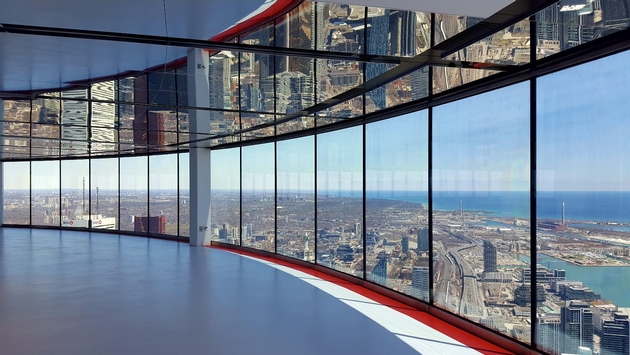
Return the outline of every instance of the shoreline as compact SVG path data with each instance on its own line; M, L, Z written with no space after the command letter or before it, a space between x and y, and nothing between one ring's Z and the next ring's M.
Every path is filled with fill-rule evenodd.
M569 263L576 266L581 267L630 267L630 263L628 264L605 265L589 264L581 264L568 259L556 256L541 252L540 254ZM531 261L531 256L530 259Z

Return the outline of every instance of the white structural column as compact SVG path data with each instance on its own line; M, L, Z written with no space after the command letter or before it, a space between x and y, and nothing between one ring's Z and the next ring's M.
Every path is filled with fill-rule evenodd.
M210 209L210 151L208 142L191 143L189 157L190 163L190 246L202 246L210 243L211 232ZM193 49L188 54L187 66L188 82L188 105L194 107L209 107L209 90L208 67L209 59L208 52L200 49ZM203 138L201 134L210 132L210 111L189 109L190 136L191 142Z

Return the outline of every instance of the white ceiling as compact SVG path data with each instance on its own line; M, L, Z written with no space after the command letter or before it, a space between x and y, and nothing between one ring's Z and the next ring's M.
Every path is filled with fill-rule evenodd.
M265 0L240 0L236 1L214 0L165 0L166 7L162 0L0 0L0 23L27 25L165 36L175 37L206 40L221 32L264 5ZM69 82L112 75L129 70L142 70L187 56L187 48L181 48L113 42L0 33L0 91L37 90L64 86ZM165 11L167 21L165 26Z
M133 34L166 36L203 40L211 38L251 14L268 7L274 2L288 4L294 0L85 0L0 0L0 23L117 32ZM140 71L187 56L187 48L113 42L0 33L0 91L27 91L63 87L72 82L115 75L127 71ZM369 6L384 6L390 8L487 17L512 1L509 0L351 0L348 2ZM330 2L349 3L334 0Z

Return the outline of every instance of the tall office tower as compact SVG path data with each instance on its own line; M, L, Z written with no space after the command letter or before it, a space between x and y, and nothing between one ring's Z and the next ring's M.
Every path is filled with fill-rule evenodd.
M147 232L151 234L166 234L166 227L165 229L166 221L166 216L149 216L151 217L143 216L134 216L134 232L146 233Z
M538 315L537 320L536 337L537 335L537 344L539 349L552 354L560 354L561 350L561 329L560 331L561 321L560 316L556 314L547 314L543 313Z
M418 230L417 236L418 244L418 250L420 253L425 252L429 252L429 231L427 227Z
M412 296L421 300L428 301L429 299L429 290L430 276L428 267L413 267L412 272L412 287L411 294Z
M561 308L561 331L564 336L561 352L568 353L577 353L579 347L585 347L593 350L593 337L594 331L593 316L588 303L580 301L568 301L566 306Z
M630 323L628 314L617 312L613 313L614 319L611 321L603 321L601 333L601 355L630 355Z
M402 253L404 254L408 254L409 252L409 237L407 236L403 236L401 241L402 249Z
M225 228L223 228L219 230L219 239L222 240L226 240L228 235L228 230Z
M371 274L371 280L381 285L387 285L387 266L388 264L386 256L380 257Z
M237 227L233 227L232 230L231 235L232 241L238 240L239 238L238 229Z
M354 230L355 235L361 235L361 223L355 223Z
M228 52L221 52L220 54L210 57L208 66L209 78L209 108L227 109L231 108L231 99L232 95L231 88L231 76L232 58L235 56ZM222 113L220 112L211 111L211 118L213 113L218 114Z
M497 253L496 248L490 241L484 240L484 251L483 255L484 263L484 272L497 272Z

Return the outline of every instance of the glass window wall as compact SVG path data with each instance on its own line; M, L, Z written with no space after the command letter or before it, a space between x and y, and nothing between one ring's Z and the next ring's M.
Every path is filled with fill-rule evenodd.
M119 158L101 158L99 159L92 159L90 164L91 168L91 180L90 184L91 198L91 211L90 213L92 221L91 228L98 229L117 230L119 226Z
M59 160L53 160L49 161L31 161L31 224L37 226L44 226L59 227L61 219L60 216L60 173Z
M630 165L630 127L627 122L630 71L627 66L630 53L625 52L543 77L537 81L537 179L536 221L538 252L536 262L537 286L545 296L537 309L537 348L553 354L578 353L578 345L606 355L620 355L628 351L628 342L623 349L618 332L628 331L627 312L630 302L627 284L622 281L630 277L630 173L627 169ZM582 95L585 87L590 94Z
M314 169L315 163L314 136L300 138L277 142L277 210L277 253L310 262L315 262L315 212L314 208L315 198L314 192L315 186L315 174Z
M144 234L149 233L150 218L148 212L148 160L146 156L120 158L120 230Z
M365 237L366 259L366 279L425 301L429 302L429 265L430 255L428 225L428 115L426 110L366 125L366 233Z
M78 160L61 160L61 224L63 227L76 228L90 228L90 213L91 200L90 195L90 161L86 159Z
M30 196L30 162L4 162L2 167L3 171L3 224L30 225L30 220L31 199Z
M274 252L276 235L275 226L276 211L275 200L275 148L273 142L254 146L242 147L242 194L241 198L242 204L242 245L266 251Z
M232 148L228 149L218 150L211 151L211 175L210 179L211 201L211 219L212 239L237 245L241 244L241 233L245 239L251 229L243 224L243 228L247 227L247 231L241 229L241 167L240 148Z
M317 244L316 257L318 263L330 268L362 278L364 274L363 211L363 126L355 127L317 135Z
M517 330L508 334L523 342L531 342L530 324L531 318L531 285L526 276L531 267L522 255L529 254L530 236L529 229L530 213L530 181L529 86L526 82L433 108L432 154L433 254L434 300L436 305L499 331L512 327Z
M153 155L149 157L149 219L148 230L150 234L164 234L177 236L178 232L178 158L177 154Z

